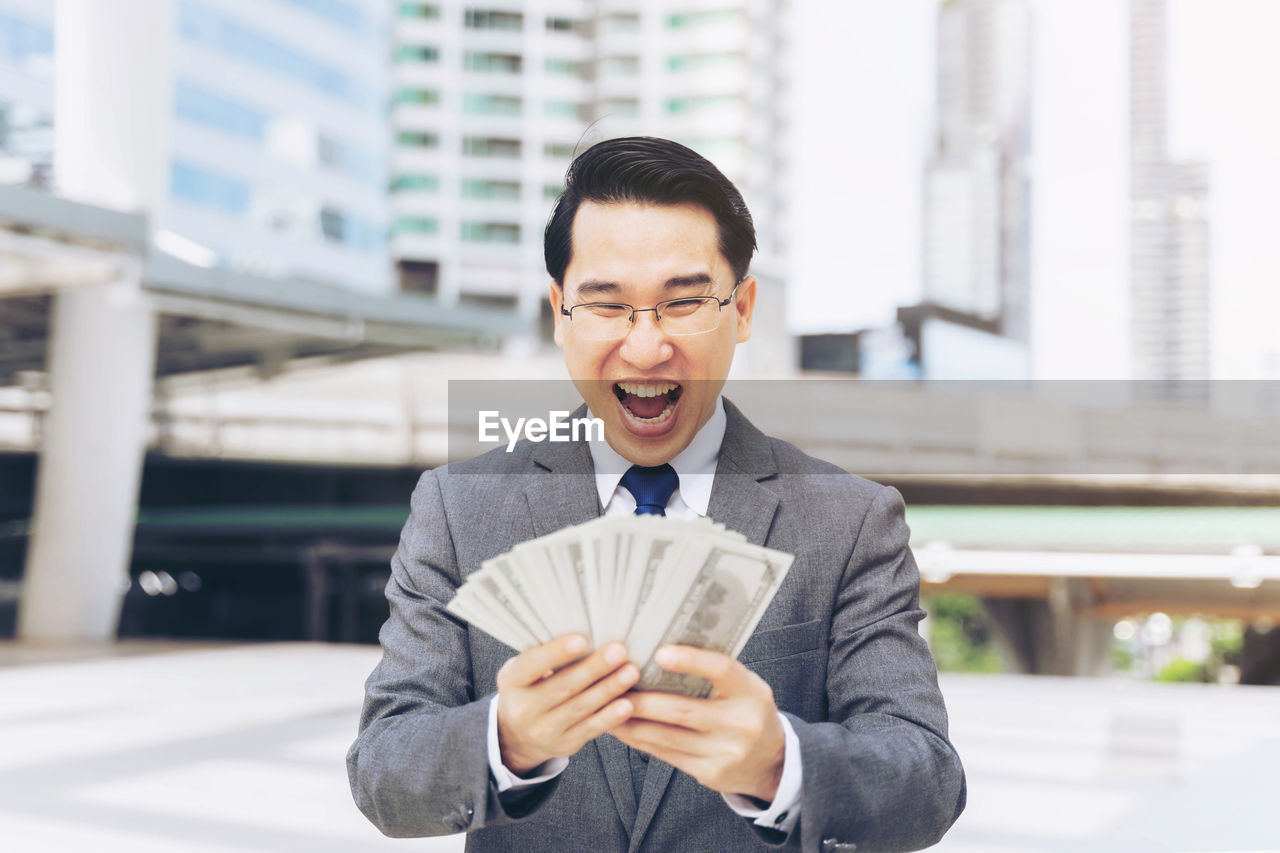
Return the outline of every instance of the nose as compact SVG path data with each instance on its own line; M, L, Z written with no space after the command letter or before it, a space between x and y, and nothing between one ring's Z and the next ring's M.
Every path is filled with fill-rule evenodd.
M665 332L657 321L656 316L653 312L637 313L632 326L622 343L619 353L624 360L640 370L648 370L671 359L674 354L674 348Z

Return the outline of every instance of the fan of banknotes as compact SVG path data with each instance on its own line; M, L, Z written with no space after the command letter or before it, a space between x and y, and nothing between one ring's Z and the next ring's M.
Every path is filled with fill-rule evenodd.
M587 636L595 648L614 641L623 642L642 673L637 688L706 696L712 688L703 678L664 671L652 658L657 649L668 644L688 645L738 655L782 583L794 556L748 543L742 535L706 518L686 520L657 516L600 517L520 544L507 553L487 561L462 584L446 609L518 651L575 631Z

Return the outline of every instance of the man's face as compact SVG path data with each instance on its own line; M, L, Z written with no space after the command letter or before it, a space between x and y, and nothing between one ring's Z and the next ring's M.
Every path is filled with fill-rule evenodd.
M559 309L589 302L627 303L639 309L653 307L660 301L693 296L728 298L735 284L732 269L720 250L717 222L708 209L693 203L660 205L625 202L606 204L583 201L572 224L572 258L564 274L563 290L553 282L550 289L557 344L563 348L570 376L594 415L604 420L607 442L631 463L652 467L669 461L689 445L697 431L709 420L729 369L736 344L749 338L756 280L748 276L738 287L735 300L719 310L719 325L710 332L685 336L671 336L657 323L654 312L638 313L626 337L611 341L588 340Z

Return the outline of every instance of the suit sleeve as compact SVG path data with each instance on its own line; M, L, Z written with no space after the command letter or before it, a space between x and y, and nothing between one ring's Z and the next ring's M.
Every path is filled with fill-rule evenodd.
M436 471L421 476L412 498L412 510L391 563L391 576L385 589L391 612L379 635L384 655L367 681L358 737L346 755L349 779L356 805L381 832L390 837L416 837L456 833L509 822L535 812L557 786L555 778L514 800L510 794L501 797L489 771L486 731L491 694L477 698L472 682L467 627L444 609L461 581Z
M967 797L964 770L947 734L947 715L937 681L935 662L916 625L925 614L919 607L919 575L908 545L909 536L901 494L887 486L877 493L865 514L837 592L829 640L827 680L828 722L809 723L789 714L801 746L804 805L799 826L787 840L789 847L799 842L804 851L837 850L913 851L934 845L961 814Z

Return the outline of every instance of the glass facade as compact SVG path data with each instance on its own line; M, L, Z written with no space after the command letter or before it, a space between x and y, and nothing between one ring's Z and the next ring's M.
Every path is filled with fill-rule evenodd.
M268 139L274 116L188 80L179 78L174 86L174 113L175 117L264 144ZM321 133L316 135L314 157L323 165L343 172L364 182L381 186L385 180L383 164L377 156L357 145Z
M232 99L211 91L184 79L177 79L174 88L174 108L176 116L190 121L261 142L266 138L268 116L264 113L239 103Z
M381 112L380 99L376 91L362 81L338 68L298 52L194 0L181 0L178 12L178 31L183 38L314 88L332 97L343 100L376 114Z
M377 26L365 13L359 5L345 0L283 0L291 5L304 9L350 32L368 36L377 36Z
M52 57L54 46L53 32L49 27L29 21L23 18L0 12L0 57L24 66L31 58Z
M198 205L218 209L231 214L242 215L249 211L252 194L249 184L181 160L175 160L171 165L171 195L175 198Z

